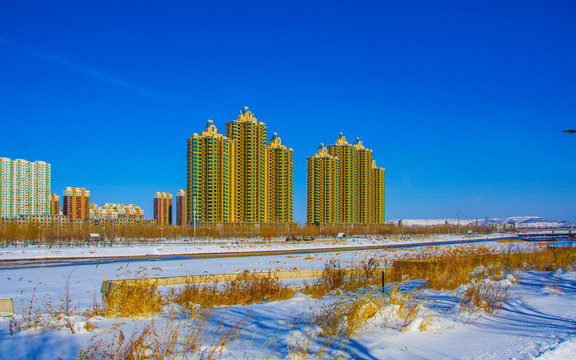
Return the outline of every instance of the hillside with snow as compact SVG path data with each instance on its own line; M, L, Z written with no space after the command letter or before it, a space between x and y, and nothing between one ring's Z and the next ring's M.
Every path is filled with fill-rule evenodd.
M518 217L498 218L484 218L464 219L452 218L430 219L397 219L389 220L390 223L401 224L404 226L440 226L447 225L456 226L459 224L462 226L472 225L473 226L493 226L500 224L516 225L517 229L532 229L555 228L567 228L576 226L574 223L567 221L549 220L545 218L536 216L516 216Z

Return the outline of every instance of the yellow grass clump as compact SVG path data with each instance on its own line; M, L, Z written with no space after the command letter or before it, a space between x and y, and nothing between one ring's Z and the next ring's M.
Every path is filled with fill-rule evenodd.
M235 278L227 281L220 287L217 283L207 284L188 284L180 289L172 290L168 295L168 300L189 308L199 305L204 308L210 308L215 306L244 304L250 304L268 301L275 301L287 299L294 295L295 291L282 283L276 278L271 275L262 276L261 274L245 271Z

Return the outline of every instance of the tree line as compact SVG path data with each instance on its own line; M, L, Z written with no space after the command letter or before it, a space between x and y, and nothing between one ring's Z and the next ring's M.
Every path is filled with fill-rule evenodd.
M135 223L119 224L107 223L95 224L90 221L78 222L41 224L36 221L30 221L24 224L9 221L0 222L0 241L2 246L17 244L41 244L56 245L60 244L77 245L92 243L89 234L98 234L100 243L112 245L116 243L144 243L162 240L225 239L242 239L269 240L278 238L292 240L310 240L320 238L334 238L341 234L348 236L407 236L433 234L455 234L458 230L458 226L452 225L413 227L405 227L392 224L322 224L246 223L200 223L195 226L189 225L182 226L170 225L159 226L153 223ZM469 225L460 227L460 233L487 233L495 230L482 227Z

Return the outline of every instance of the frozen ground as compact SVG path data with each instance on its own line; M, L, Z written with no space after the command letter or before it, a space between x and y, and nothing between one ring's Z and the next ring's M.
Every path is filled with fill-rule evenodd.
M221 307L214 309L202 327L206 329L204 355L212 349L224 359L306 359L314 355L298 357L296 348L327 360L341 357L349 359L574 359L576 350L576 274L573 270L550 272L517 272L501 279L498 283L509 288L508 300L501 311L495 314L488 314L479 309L463 311L452 292L418 290L424 299L416 317L407 324L401 324L390 307L385 308L370 320L364 329L351 337L340 336L337 342L329 341L308 321L311 315L343 298L336 294L315 300L299 293L289 300L242 306ZM408 249L339 251L314 254L293 254L176 260L35 268L10 270L0 270L0 298L13 298L16 309L16 320L30 308L56 308L63 304L67 293L72 300L70 305L78 314L100 300L100 284L105 279L128 276L143 265L154 275L166 276L225 273L247 270L294 269L320 269L328 259L337 259L345 266L373 257L389 261L408 252L436 251L437 246ZM147 319L109 319L76 315L68 319L75 334L66 325L54 330L48 326L55 320L45 320L42 327L10 333L10 316L0 317L0 359L73 359L92 337L102 332L104 336L118 336L120 329L127 339L133 329L141 329L153 322L157 329L173 328L182 333L198 327L198 320L190 319L174 304L168 304L164 312ZM207 251L222 252L221 246L237 249L270 246L279 250L287 247L282 243L265 244L231 244L215 245L185 244L173 252L199 247ZM139 254L173 248L169 244L158 246L136 246L112 248L116 255L129 254L136 249ZM21 258L47 258L52 250L45 248L8 248L5 252L23 251ZM486 242L472 245L450 245L472 247L497 247L504 251L534 245L523 243ZM240 329L236 338L225 346L210 343L210 338L218 338L236 324ZM68 255L79 257L98 249L63 249ZM337 245L364 243L364 240L351 240ZM417 288L419 283L407 283L405 288ZM377 288L365 288L362 292L378 292ZM90 333L85 327L86 322L95 327ZM162 331L158 330L158 339L162 340ZM198 359L197 353L187 358Z
M442 235L430 236L375 238L352 238L345 240L322 240L294 242L287 242L277 239L269 243L255 242L239 239L235 241L209 241L201 240L193 241L189 239L178 243L168 243L139 245L135 244L131 245L116 244L112 246L83 246L79 247L59 246L38 246L16 247L12 246L0 249L0 260L35 259L76 258L120 257L133 256L160 256L185 254L190 255L239 252L262 252L288 250L292 251L318 249L365 247L375 246L430 242L438 243L461 239L466 240L500 238L506 235L492 233L491 235L471 236Z

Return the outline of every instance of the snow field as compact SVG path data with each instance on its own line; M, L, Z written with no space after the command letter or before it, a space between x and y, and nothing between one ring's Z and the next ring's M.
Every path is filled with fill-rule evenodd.
M161 276L207 273L229 273L246 269L261 271L277 268L322 268L327 261L334 259L348 266L376 256L390 261L407 254L433 252L439 248L420 248L388 251L382 250L211 259L169 260L150 263L111 264L34 269L0 270L0 297L14 297L21 321L32 300L39 308L58 308L65 304L68 293L73 310L70 316L51 317L43 312L42 327L25 329L10 335L10 317L0 317L0 359L72 359L89 344L102 340L103 348L121 350L119 339L124 337L124 344L140 340L149 356L154 357L153 345L171 344L171 349L181 351L192 343L191 337L200 340L194 349L187 352L189 359L209 358L210 354L225 359L301 359L314 358L333 359L337 357L365 359L430 359L434 358L485 359L517 358L569 359L576 334L576 272L559 270L555 272L517 271L484 283L500 288L506 288L506 298L500 310L488 313L482 307L463 305L460 299L473 284L464 285L453 291L426 290L424 282L415 280L402 283L397 289L393 283L386 286L387 297L381 296L379 287L365 287L353 293L334 292L318 300L298 292L288 300L249 305L217 307L207 312L190 313L175 303L167 304L160 313L141 319L110 319L80 314L99 301L99 287L103 279L125 276L127 270L134 272L141 266L159 268L153 272ZM465 246L471 248L489 247L507 251L528 248L533 245L518 243L485 243ZM172 354L164 358L180 358Z

